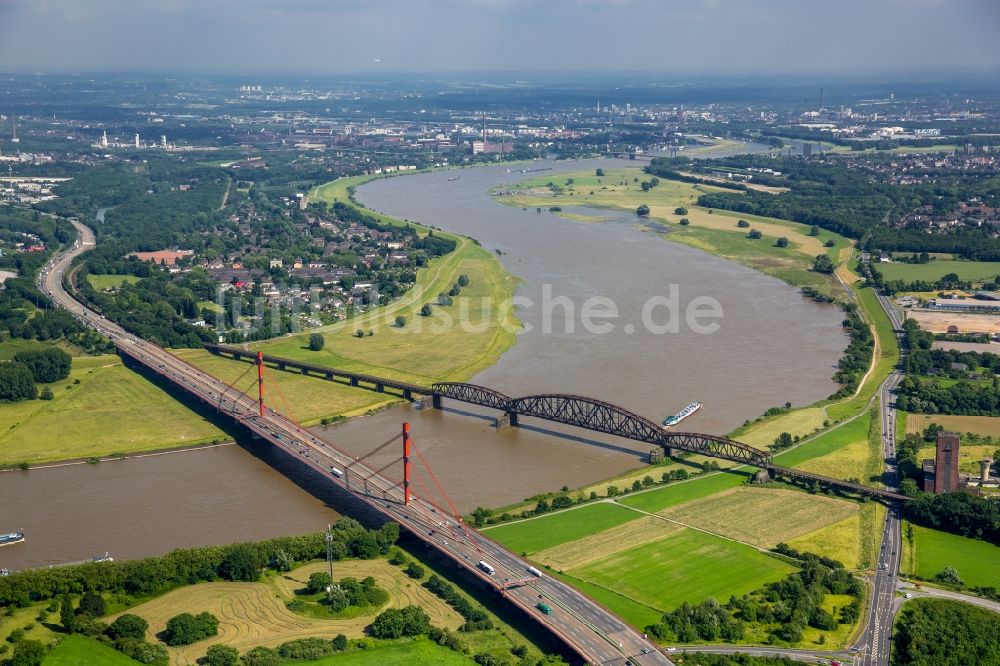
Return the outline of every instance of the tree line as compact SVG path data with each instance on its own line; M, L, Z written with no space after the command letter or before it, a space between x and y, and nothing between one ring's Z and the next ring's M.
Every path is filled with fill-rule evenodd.
M325 557L327 551L323 532L294 537L283 537L257 543L243 543L224 546L176 550L163 556L130 561L93 563L48 569L32 569L16 572L0 578L0 607L25 607L34 601L49 599L66 593L79 594L88 591L118 593L136 596L149 596L162 593L182 585L215 580L256 581L265 567L286 570L291 568L291 562L301 562ZM386 553L399 537L399 525L389 522L377 529L366 529L353 519L343 517L332 528L332 552L335 559L350 557L370 559Z

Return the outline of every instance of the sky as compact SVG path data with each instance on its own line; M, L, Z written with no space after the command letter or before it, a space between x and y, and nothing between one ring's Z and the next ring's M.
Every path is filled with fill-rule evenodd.
M415 73L496 71L595 72L633 71L706 74L868 74L972 69L1000 74L1000 0L0 0L0 71L23 72L117 71L311 75L381 72Z

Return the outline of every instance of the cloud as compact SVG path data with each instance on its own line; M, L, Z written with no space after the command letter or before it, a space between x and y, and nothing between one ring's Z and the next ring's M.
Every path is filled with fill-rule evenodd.
M380 69L421 72L456 70L750 72L839 71L849 73L895 69L1000 68L1000 42L993 33L1000 22L1000 3L987 0L591 0L245 0L0 0L0 68L15 70L163 70L210 72L330 74L373 69L373 58L381 58Z

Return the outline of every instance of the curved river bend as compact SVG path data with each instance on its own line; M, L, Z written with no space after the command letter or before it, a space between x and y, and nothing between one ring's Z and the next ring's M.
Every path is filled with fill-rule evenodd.
M517 311L522 323L532 326L496 364L472 379L515 396L546 392L576 393L611 401L657 421L697 399L705 405L682 428L722 434L776 404L807 404L836 390L830 378L846 342L837 308L813 303L779 280L636 229L629 214L604 224L581 223L495 204L486 192L490 187L531 177L495 166L382 179L358 188L358 197L375 210L474 237L489 249L501 249L504 266L524 280L517 294L537 304ZM27 542L0 549L0 565L14 569L83 559L108 551L118 559L160 554L177 547L225 543L319 530L336 518L343 499L324 490L325 485L292 461L250 443L249 450L232 446L106 463L0 473L0 530L25 529ZM627 441L535 423L496 431L488 414L446 402L444 412L401 407L325 429L325 436L361 456L395 436L403 419L412 421L415 440L459 510L513 502L539 492L583 485L640 465L648 448ZM682 307L698 296L714 297L724 310L717 333L697 334L682 325L678 333L652 334L641 324L642 305L651 297L668 296L674 284ZM597 294L614 301L620 315L611 334L584 331L579 315L583 302ZM574 330L569 333L564 309L555 306L547 334L541 304L546 289L572 303ZM603 160L533 164L531 168L553 168L552 174L635 163ZM368 459L377 468L399 456L393 445ZM417 476L416 492L438 497L426 474Z

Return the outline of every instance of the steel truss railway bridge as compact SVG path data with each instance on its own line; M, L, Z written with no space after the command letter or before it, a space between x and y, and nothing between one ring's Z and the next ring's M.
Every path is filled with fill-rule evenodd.
M771 453L731 439L713 435L669 430L650 420L614 404L583 396L567 394L542 394L513 398L493 389L475 384L458 382L440 382L428 387L360 373L356 373L264 354L261 360L281 370L296 370L303 374L344 381L352 386L367 386L378 392L393 388L407 400L420 396L430 399L431 406L440 409L445 398L492 409L501 412L497 425L518 426L520 418L529 417L572 426L641 442L661 449L667 457L685 453L704 455L758 468L772 478L779 477L882 500L907 500L905 496L882 489L780 466L775 463ZM257 353L229 346L208 344L205 348L214 354L256 362Z

